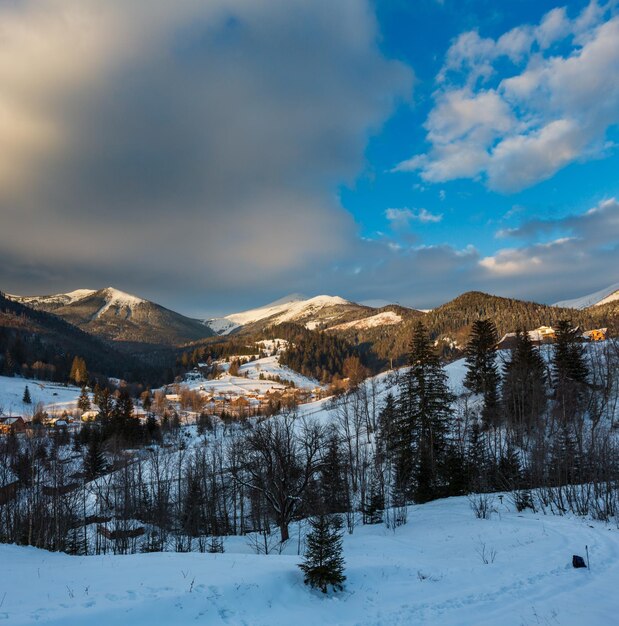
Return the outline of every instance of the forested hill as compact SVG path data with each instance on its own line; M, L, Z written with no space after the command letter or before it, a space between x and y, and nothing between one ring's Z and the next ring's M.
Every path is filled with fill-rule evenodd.
M53 314L34 310L20 303L12 301L0 291L0 373L11 375L14 374L37 375L43 378L65 382L67 380L73 357L78 356L85 358L89 371L106 375L132 379L139 375L140 366L133 359L121 354L101 340L83 331Z
M472 325L476 320L489 318L496 324L499 336L519 328L529 330L544 325L552 326L562 319L569 319L575 325L588 329L599 327L608 327L613 333L617 332L619 313L619 303L612 303L590 309L579 310L562 308L521 300L496 296L475 291L465 293L450 301L424 314L421 318L433 339L438 341L440 349L444 356L457 353L457 346L466 345ZM340 333L355 345L371 345L377 356L385 362L392 358L396 364L404 362L413 327L420 316L407 316L401 324L387 327L345 331Z

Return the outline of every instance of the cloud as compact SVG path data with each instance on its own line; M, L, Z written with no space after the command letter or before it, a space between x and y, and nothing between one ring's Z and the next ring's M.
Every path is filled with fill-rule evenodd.
M600 6L593 0L577 17L570 19L565 8L552 9L536 26L518 26L497 39L483 38L475 31L461 34L450 46L442 69L437 78L438 88L434 95L434 105L425 123L430 150L397 164L392 171L418 171L427 182L441 182L462 178L480 179L491 189L506 193L515 192L549 178L562 168L575 161L598 157L607 149L606 135L608 130L619 123L619 17L614 16L610 6Z
M386 59L378 47L379 30L369 2L361 0L340 3L273 0L258 3L248 0L154 2L150 0L26 0L0 5L0 209L2 213L1 248L16 270L0 269L6 290L25 289L14 277L27 258L29 291L74 288L71 277L78 273L83 286L99 286L102 273L110 283L173 303L198 291L204 304L234 289L259 289L298 272L314 273L347 254L356 244L356 226L337 200L337 185L354 179L363 166L368 133L378 130L398 102L411 96L412 73L404 64ZM35 279L37 266L57 280Z
M441 222L443 218L443 214L434 214L424 208L415 209L403 208L388 208L385 212L385 216L391 224L393 228L399 229L403 229L408 227L411 221L416 221L423 224Z
M619 265L619 202L614 197L603 201L583 213L552 220L530 220L515 228L501 231L501 236L524 240L523 246L505 248L481 259L479 263L481 271L477 280L488 285L509 284L509 289L517 293L519 289L542 302L553 302L565 297L590 292L595 285L602 287L617 281L616 269Z

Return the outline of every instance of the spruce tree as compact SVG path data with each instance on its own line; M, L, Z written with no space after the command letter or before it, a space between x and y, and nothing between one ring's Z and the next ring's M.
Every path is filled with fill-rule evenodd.
M498 418L498 385L500 379L496 362L496 348L498 341L497 331L493 321L486 319L474 321L470 339L465 349L465 356L467 372L464 382L465 387L474 393L483 394L484 402L482 413L482 419L485 425L495 424Z
M403 380L400 393L396 431L396 442L397 450L395 464L396 476L394 497L414 498L417 502L424 502L440 496L441 485L444 481L444 464L447 447L447 436L452 415L451 405L453 397L448 388L446 374L430 341L423 323L419 321L415 328L410 346L409 369Z
M83 412L87 411L91 408L91 404L89 396L86 387L82 387L80 395L78 399L77 405L79 409Z
M582 408L589 371L586 363L584 348L576 329L566 319L557 323L555 330L555 342L552 361L553 370L552 375L556 401L555 412L561 421L565 423L575 415L579 413Z
M503 408L509 424L516 429L519 444L522 445L524 434L529 435L544 413L547 405L547 371L546 364L538 349L533 344L528 333L517 330L514 346L508 359L503 367L502 402Z
M344 562L342 544L343 537L341 519L337 516L329 516L323 514L311 519L310 524L311 529L306 538L307 544L303 563L298 566L305 574L304 583L320 590L326 594L330 585L335 590L342 590L345 579L344 572Z
M102 448L101 443L98 437L93 437L89 443L86 455L84 459L84 469L87 480L93 480L103 474L106 468L107 464Z
M23 404L31 404L32 402L31 396L30 393L29 388L26 384L24 391L22 399Z

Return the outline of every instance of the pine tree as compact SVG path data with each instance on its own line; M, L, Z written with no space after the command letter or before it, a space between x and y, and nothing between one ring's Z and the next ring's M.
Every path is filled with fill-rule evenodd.
M555 331L555 342L552 361L553 369L553 385L556 399L555 410L560 420L565 423L582 409L586 386L589 372L585 358L585 351L576 330L567 319L557 323Z
M85 459L84 460L84 469L87 480L93 480L103 474L105 471L107 464L102 448L101 443L97 437L93 437L89 443Z
M339 516L333 516L321 515L310 520L311 531L307 534L307 546L304 557L304 562L298 566L305 574L304 583L320 590L326 594L330 585L335 590L342 590L345 579L344 572L344 564L342 544L342 525Z
M26 384L24 391L22 399L23 404L31 404L32 402L31 396L30 393L29 388Z
M86 387L82 387L80 395L78 399L77 405L79 409L83 412L87 411L91 408L91 404L89 396Z
M114 406L110 392L108 388L104 388L99 390L97 403L98 409L98 419L104 422L108 421L112 416Z
M346 511L348 499L347 497L348 491L345 474L345 466L339 436L334 429L329 435L326 444L326 450L321 469L321 479L320 483L321 491L321 499L326 513L340 513Z
M485 425L495 424L498 418L498 385L500 379L496 362L496 349L498 338L496 327L491 320L483 319L474 322L470 338L465 350L467 372L464 382L465 387L474 393L482 394L484 398L484 405L482 411L482 418Z
M545 362L539 351L533 344L528 333L518 330L510 357L503 367L502 404L509 424L516 428L521 446L524 434L530 434L532 430L546 410L547 402L547 371Z
M405 496L409 499L412 495L417 502L424 502L439 496L443 475L445 456L447 449L447 436L452 412L451 405L453 397L448 388L446 374L432 345L421 320L415 327L411 343L409 360L410 368L404 378L400 393L396 431L397 449L395 462L396 478L396 491L393 498Z

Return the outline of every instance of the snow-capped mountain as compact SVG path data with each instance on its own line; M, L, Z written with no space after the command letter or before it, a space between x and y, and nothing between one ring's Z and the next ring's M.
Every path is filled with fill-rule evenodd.
M619 300L619 283L616 283L608 287L582 297L558 302L554 304L554 306L567 308L584 309L589 307L602 305Z
M212 331L223 336L241 328L250 327L275 325L287 322L291 322L303 325L310 330L318 328L332 328L340 324L353 324L366 318L374 317L378 313L376 309L358 304L337 296L321 295L310 298L297 294L293 294L259 308L231 314L222 318L209 319L204 322ZM392 324L401 321L393 316L374 319L375 324Z
M89 289L78 289L71 292L51 295L37 296L22 296L7 294L5 296L14 301L19 302L35 309L50 311L72 303L95 293L95 290Z
M45 296L7 296L34 309L52 312L82 329L110 340L123 342L171 345L176 345L211 336L212 332L199 321L184 316L147 300L111 287L99 290L81 289L70 293Z

